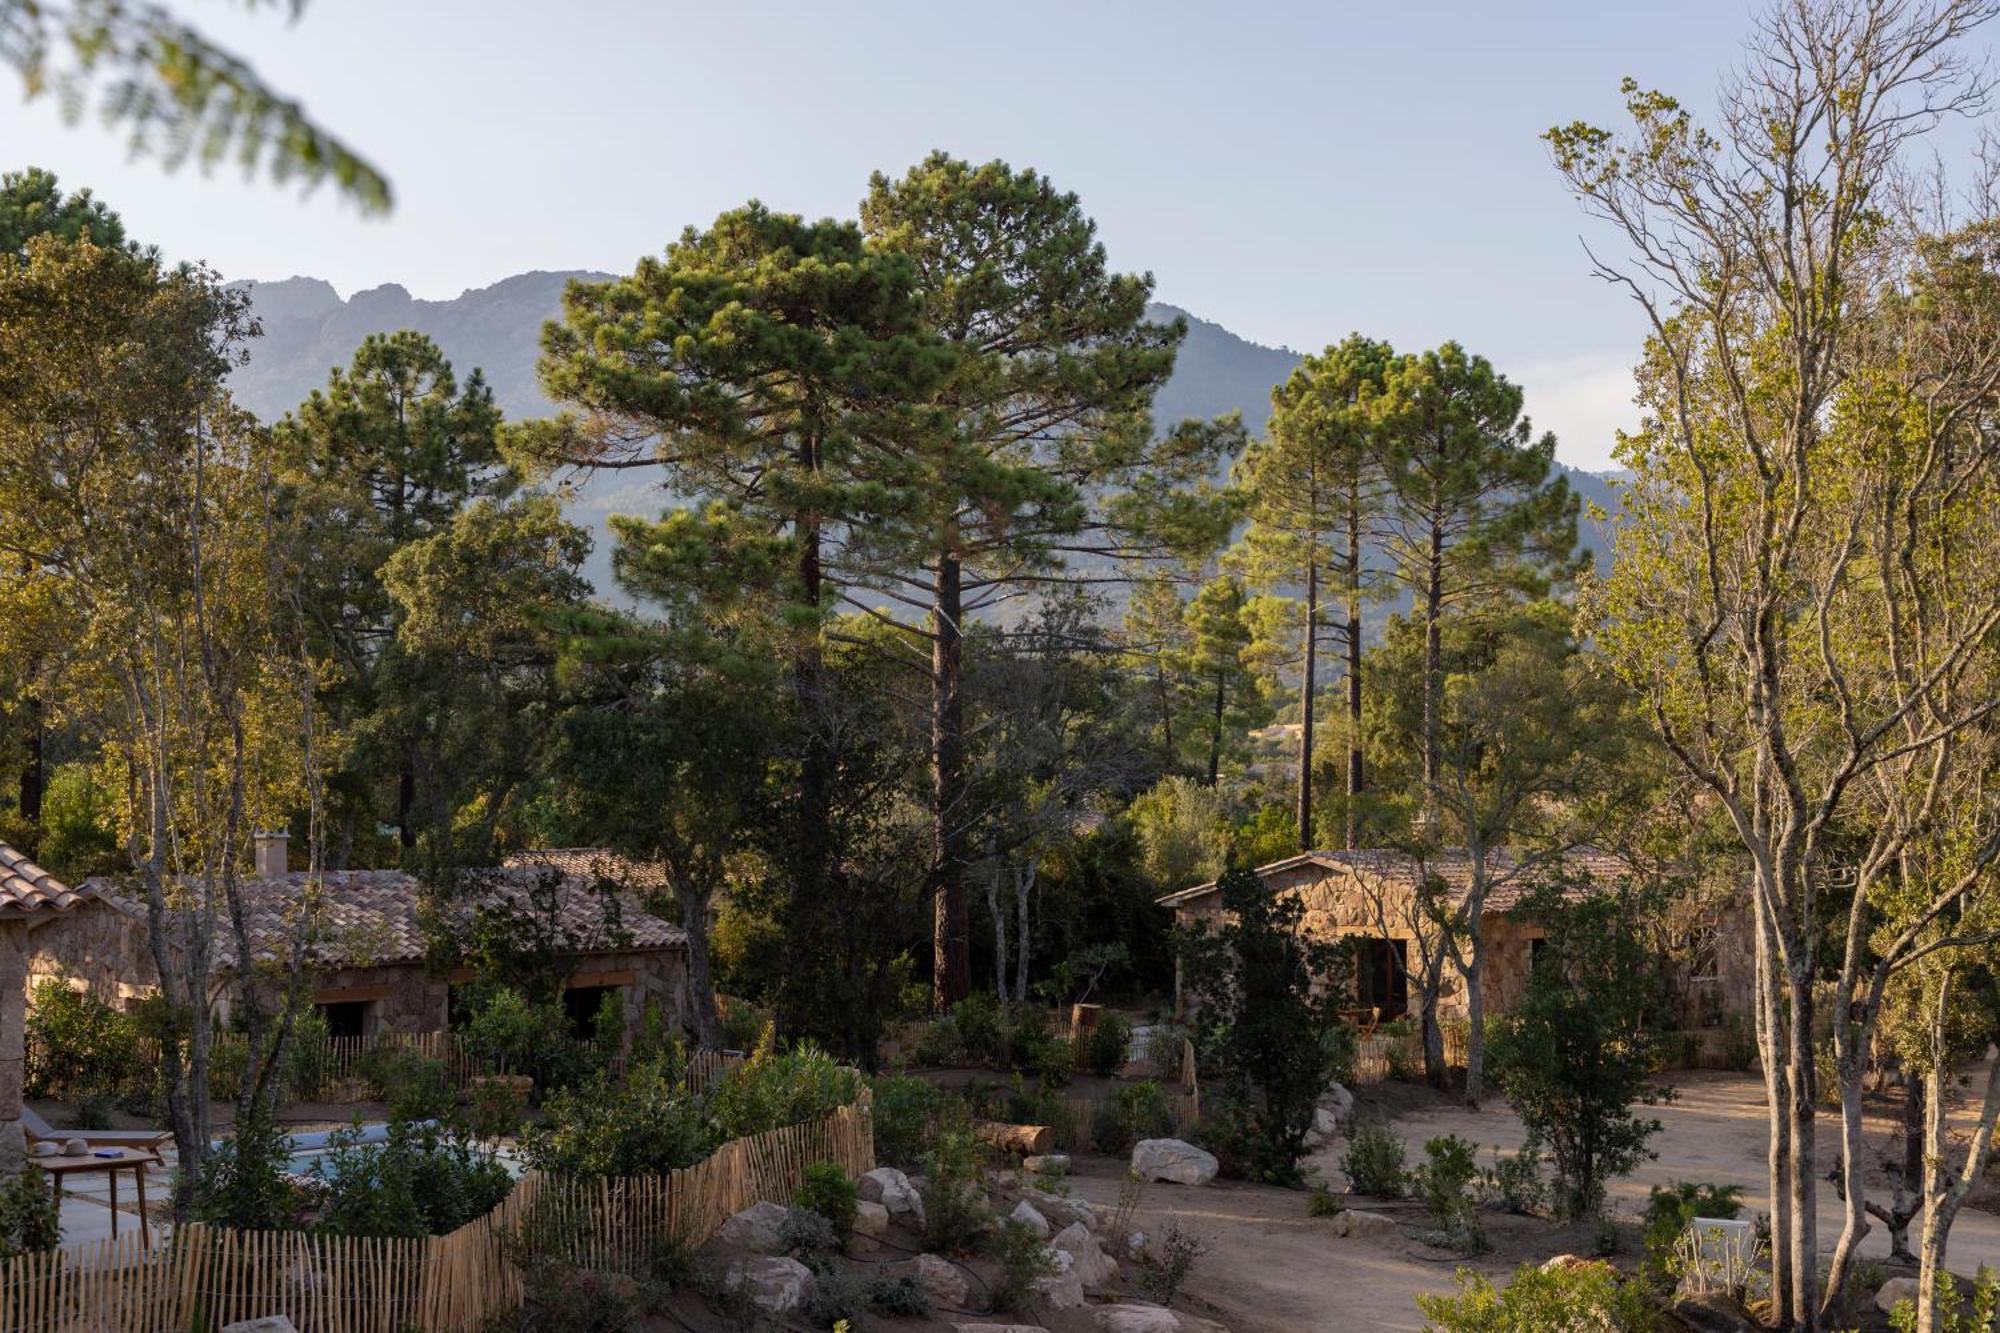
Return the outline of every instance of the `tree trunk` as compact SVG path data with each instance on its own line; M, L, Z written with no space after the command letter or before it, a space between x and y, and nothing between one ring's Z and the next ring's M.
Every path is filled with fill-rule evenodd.
M936 564L930 629L932 634L933 886L934 1006L940 1011L967 997L971 988L968 916L964 880L965 849L962 679L963 661L961 568L956 555L942 554Z
M32 827L38 827L41 819L45 788L44 743L45 734L43 705L39 695L30 695L24 702L23 708L26 737L26 755L19 779L18 806L22 819Z
M1312 796L1311 789L1313 756L1318 604L1317 556L1308 562L1306 575L1301 696L1301 727L1295 815L1297 823L1297 845L1302 852L1312 845Z
M1784 1105L1784 1067L1779 1057L1782 1022L1782 1003L1778 984L1775 934L1762 892L1754 894L1756 985L1756 1028L1769 1124L1767 1159L1768 1190L1772 1201L1771 1222L1772 1289L1777 1328L1790 1328L1793 1312L1791 1282L1791 1217L1785 1183L1790 1157L1790 1121Z
M1344 824L1344 843L1348 850L1356 849L1359 844L1360 797L1364 787L1364 763L1361 743L1362 720L1361 534L1359 513L1351 497L1347 517L1348 561L1346 575L1345 633L1348 752L1346 770L1346 814Z
M1789 1041L1786 1077L1791 1121L1789 1187L1792 1216L1792 1275L1794 1327L1802 1333L1815 1333L1819 1326L1816 1197L1817 1178L1814 1169L1816 1142L1815 1088L1815 1053L1813 1037L1811 970L1801 945L1788 951L1792 954L1789 982Z
M1431 528L1423 603L1425 638L1425 656L1422 718L1423 738L1422 774L1427 809L1435 797L1439 776L1439 716L1442 672L1441 623L1443 592L1443 535L1441 527L1434 523Z
M1932 1027L1932 1050L1936 1071L1930 1080L1925 1101L1925 1224L1920 1245L1916 1333L1935 1333L1937 1326L1936 1285L1945 1268L1950 1230L1965 1201L1984 1174L1993 1151L1996 1125L2000 1125L2000 1055L1996 1055L1989 1069L1977 1125L1970 1137L1961 1166L1951 1164L1946 1089L1950 1081L1946 1032L1950 978L1948 973L1942 982Z
M1483 979L1486 960L1483 945L1483 931L1476 919L1468 924L1469 963L1463 974L1467 990L1467 1030L1465 1099L1468 1105L1477 1107L1483 1095Z
M1026 859L1016 871L1016 910L1018 930L1015 952L1015 964L1016 970L1014 998L1017 1003L1025 1003L1030 959L1030 901L1033 889L1038 877L1038 867L1033 859Z
M1009 998L1009 980L1007 940L1009 921L1001 901L1000 884L1007 867L995 855L991 861L991 874L988 881L987 893L988 905L994 933L995 995L1004 1004Z
M1226 707L1226 673L1218 671L1215 686L1211 725L1211 733L1207 763L1206 784L1212 788L1217 786L1219 778L1219 759Z
M397 792L397 812L398 840L401 848L408 850L416 846L416 831L413 826L414 810L416 802L416 782L414 766L406 754L399 770Z
M709 934L709 894L693 884L676 886L686 941L688 989L698 1048L705 1050L720 1050L723 1046L723 1030L717 1012L712 975Z
M793 696L803 727L796 834L789 849L790 877L787 907L788 943L793 957L804 957L828 922L833 906L830 886L832 853L828 829L833 804L834 774L827 720L822 645L817 627L806 637L790 674ZM824 604L822 524L818 514L806 509L798 514L794 523L799 541L797 574L799 602L817 614ZM796 1031L806 1025L813 997L802 976L794 976L780 986L778 1019L781 1030ZM798 443L798 460L802 470L816 473L819 463L818 441L808 431Z

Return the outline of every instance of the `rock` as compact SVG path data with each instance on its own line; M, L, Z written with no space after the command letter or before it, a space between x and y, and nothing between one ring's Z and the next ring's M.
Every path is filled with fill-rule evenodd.
M1053 1172L1067 1172L1070 1166L1070 1159L1066 1154L1056 1153L1049 1153L1026 1157L1021 1164L1025 1170L1038 1174Z
M733 1216L718 1229L713 1242L718 1248L741 1253L769 1255L782 1254L786 1247L780 1235L789 1211L784 1207L771 1201L761 1201Z
M1564 1253L1552 1257L1540 1264L1540 1271L1547 1273L1567 1272L1581 1269L1598 1268L1611 1270L1611 1265L1602 1260L1590 1259L1571 1253Z
M1919 1279L1908 1276L1890 1277L1876 1293L1874 1300L1877 1308L1886 1314L1892 1311L1896 1304L1903 1301L1916 1302L1919 1290Z
M1375 1239L1393 1239L1400 1236L1400 1228L1394 1219L1386 1215L1354 1209L1345 1209L1333 1218L1333 1231L1336 1236Z
M1022 1190L1022 1200L1033 1205L1054 1228L1066 1227L1074 1223L1080 1223L1094 1230L1097 1225L1097 1215L1087 1202L1031 1188Z
M925 1292L933 1306L945 1309L965 1309L969 1305L971 1292L968 1276L963 1269L936 1255L924 1254L912 1259L889 1266L885 1270L890 1277L912 1277Z
M1354 1106L1354 1097L1350 1091L1338 1083L1329 1085L1326 1091L1320 1096L1318 1105L1323 1109L1329 1110L1338 1121L1345 1122L1352 1114Z
M922 1198L915 1184L901 1171L891 1167L878 1167L862 1175L857 1182L859 1196L862 1201L878 1203L885 1207L892 1217L909 1215L920 1226L924 1219Z
M1673 1315L1693 1333L1759 1333L1762 1327L1738 1302L1725 1295L1712 1293L1704 1295L1682 1297L1673 1305Z
M297 1327L287 1315L277 1314L232 1323L222 1326L220 1333L298 1333Z
M1051 1228L1047 1218L1028 1201L1023 1198L1010 1215L1010 1219L1024 1224L1040 1238L1047 1239L1051 1233Z
M1051 1309L1058 1310L1079 1308L1086 1304L1086 1296L1080 1279L1075 1271L1069 1255L1056 1251L1059 1272L1052 1275L1034 1279L1031 1285L1037 1299Z
M1102 1306L1095 1313L1097 1327L1104 1333L1179 1333L1180 1324L1175 1312L1164 1307L1134 1303Z
M1115 1278L1117 1271L1116 1261L1105 1255L1095 1234L1080 1223L1073 1223L1057 1234L1051 1241L1051 1248L1069 1255L1073 1263L1073 1270L1086 1289L1100 1288Z
M784 1256L762 1256L737 1262L728 1268L724 1279L728 1285L745 1289L752 1303L769 1314L782 1315L799 1308L810 1298L813 1282L811 1271L801 1262Z
M974 1323L959 1323L953 1325L954 1333L1047 1333L1041 1326L1016 1324Z
M1313 1122L1304 1139L1304 1146L1311 1151L1324 1148L1340 1137L1341 1123L1339 1116L1331 1109L1323 1105L1315 1108Z
M1146 1139L1135 1144L1130 1163L1132 1171L1143 1179L1164 1181L1193 1186L1204 1185L1213 1180L1218 1170L1217 1158L1206 1151L1179 1139Z
M857 1203L852 1230L854 1235L867 1239L878 1239L886 1233L890 1224L890 1214L885 1206L877 1202L861 1201Z

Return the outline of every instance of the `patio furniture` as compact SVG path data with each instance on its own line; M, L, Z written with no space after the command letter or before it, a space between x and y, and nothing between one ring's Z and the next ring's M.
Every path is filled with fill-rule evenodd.
M135 1182L143 1248L151 1249L145 1186L145 1170L148 1165L162 1165L162 1159L155 1153L122 1148L104 1150L117 1153L117 1157L101 1157L96 1155L39 1157L31 1155L28 1160L31 1165L49 1175L56 1208L60 1211L66 1177L85 1173L100 1172L107 1176L113 1237L117 1237L119 1214L116 1183L119 1171L132 1170Z
M1373 1036L1380 1021L1382 1012L1380 1006L1368 1006L1340 1010L1340 1016L1356 1028L1358 1037L1364 1040Z
M20 1121L28 1141L48 1141L60 1145L70 1139L83 1139L91 1148L106 1147L127 1148L154 1154L173 1138L170 1130L121 1130L57 1129L50 1126L31 1108L23 1106Z

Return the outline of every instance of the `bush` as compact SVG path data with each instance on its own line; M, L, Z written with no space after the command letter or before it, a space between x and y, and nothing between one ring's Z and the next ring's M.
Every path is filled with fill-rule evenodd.
M881 1315L902 1318L929 1318L933 1308L927 1291L914 1277L878 1275L867 1284L864 1297L868 1308Z
M1068 1040L1049 1036L1034 1046L1026 1069L1037 1076L1043 1089L1065 1087L1073 1080L1077 1062L1075 1046Z
M804 1170L802 1182L794 1201L796 1206L824 1217L833 1227L836 1248L845 1244L852 1230L858 1206L858 1186L838 1163L821 1161L809 1164Z
M1197 1262L1208 1250L1207 1246L1175 1224L1170 1223L1143 1254L1139 1285L1149 1299L1163 1306L1169 1306Z
M1026 1223L1011 1219L1003 1220L995 1234L994 1251L1001 1267L990 1290L991 1304L996 1311L1019 1311L1028 1308L1034 1293L1034 1283L1037 1279L1054 1275L1058 1268L1051 1247Z
M25 1024L25 1090L30 1097L76 1100L88 1097L119 1099L140 1078L143 1068L137 1022L88 991L74 989L66 977L52 977L38 982L33 988Z
M244 1230L280 1230L296 1228L305 1197L289 1173L290 1142L267 1110L238 1121L231 1136L205 1154L195 1182L190 1215L197 1221Z
M789 1209L779 1228L778 1239L784 1253L801 1260L817 1271L823 1269L839 1248L840 1242L832 1222L821 1214L796 1206Z
M701 1099L658 1062L630 1067L623 1079L558 1093L545 1104L546 1122L521 1136L522 1157L534 1168L581 1179L664 1173L697 1163L717 1147L722 1138L709 1126Z
M1037 1006L1024 1005L1016 1010L1012 1024L1005 1031L1005 1053L1009 1067L1023 1072L1034 1073L1039 1067L1038 1062L1051 1042L1048 1014Z
M859 1075L850 1067L841 1064L811 1042L802 1042L784 1055L775 1055L769 1027L751 1059L728 1070L708 1094L709 1113L719 1140L734 1139L821 1118L856 1099L860 1088Z
M963 1100L922 1079L902 1075L878 1077L872 1081L873 1100L872 1115L877 1156L883 1163L903 1167L915 1166L932 1151L939 1129L964 1119Z
M1645 1253L1641 1272L1663 1289L1672 1289L1683 1275L1679 1243L1694 1217L1733 1219L1740 1215L1743 1207L1740 1186L1678 1181L1667 1187L1652 1187L1644 1214L1642 1240Z
M1098 1107L1091 1129L1092 1145L1100 1152L1117 1157L1127 1154L1138 1140L1169 1136L1174 1130L1174 1117L1159 1083L1144 1081L1120 1087Z
M949 1025L959 1057L970 1063L996 1063L1007 1053L1007 1039L1000 1002L990 993L976 992L953 1006L942 1022Z
M326 1021L318 1009L312 1008L296 1015L285 1051L284 1085L289 1095L301 1100L317 1100L325 1091L332 1077L332 1039Z
M1425 1160L1409 1172L1409 1184L1448 1247L1476 1253L1487 1248L1477 1220L1476 1203L1468 1189L1478 1174L1476 1145L1451 1134L1426 1141Z
M1372 1121L1357 1121L1352 1126L1342 1167L1354 1192L1381 1198L1399 1198L1405 1193L1407 1182L1405 1145L1382 1124Z
M581 1085L602 1068L602 1052L591 1044L578 1041L572 1034L570 1015L561 1002L535 1003L519 991L502 985L476 988L469 996L470 1017L459 1031L463 1049L485 1072L523 1074L533 1078L538 1099Z
M1186 1028L1173 1024L1160 1024L1152 1029L1147 1038L1143 1053L1144 1060L1155 1069L1157 1077L1163 1080L1178 1080L1182 1061L1183 1044L1190 1037Z
M319 1209L319 1224L328 1231L349 1236L414 1237L446 1234L490 1212L511 1192L514 1180L495 1154L448 1135L435 1123L399 1119L390 1123L386 1143L358 1144L358 1131L341 1131L331 1138L325 1195Z
M928 1163L927 1178L921 1190L924 1207L923 1234L926 1248L941 1253L970 1254L977 1250L993 1223L981 1192L977 1144L967 1132L954 1130L941 1134Z
M768 1011L743 999L731 997L722 1007L720 1015L723 1028L723 1039L729 1049L748 1052L757 1045L763 1031L772 1025L773 1019Z
M2000 1325L2000 1280L1990 1267L1982 1265L1978 1270L1973 1290L1972 1309L1964 1309L1964 1298L1953 1275L1947 1271L1937 1273L1934 1304L1936 1333L1984 1333ZM1912 1299L1896 1302L1889 1316L1890 1327L1897 1333L1915 1333L1918 1327L1916 1304Z
M0 1187L0 1262L23 1254L56 1249L60 1242L60 1226L58 1208L54 1195L37 1171L24 1169Z
M1091 1034L1088 1048L1089 1066L1095 1073L1108 1077L1117 1074L1129 1059L1132 1035L1132 1024L1123 1015L1113 1012L1100 1013L1099 1022Z
M1660 1327L1659 1315L1647 1293L1637 1284L1621 1285L1610 1266L1592 1263L1545 1271L1530 1263L1517 1268L1505 1290L1496 1290L1485 1277L1461 1269L1458 1275L1458 1291L1451 1295L1418 1295L1416 1303L1438 1333L1540 1333L1560 1329L1599 1329L1630 1333L1650 1333Z
M1504 1156L1496 1148L1494 1166L1481 1172L1480 1188L1483 1201L1515 1214L1532 1214L1542 1205L1547 1189L1542 1174L1542 1160L1538 1147L1531 1142L1525 1145L1513 1156Z
M1346 1208L1345 1199L1325 1185L1315 1185L1309 1190L1307 1200L1307 1215L1314 1218L1335 1216Z
M356 1072L369 1086L372 1097L390 1105L392 1119L434 1119L449 1114L456 1102L445 1063L427 1055L412 1047L394 1044L371 1047L356 1064Z

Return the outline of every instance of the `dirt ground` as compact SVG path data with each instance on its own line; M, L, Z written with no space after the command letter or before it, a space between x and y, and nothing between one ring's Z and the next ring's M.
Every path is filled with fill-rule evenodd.
M1425 1326L1412 1298L1419 1292L1452 1290L1454 1269L1467 1266L1497 1278L1525 1259L1590 1249L1594 1226L1559 1229L1540 1219L1484 1218L1496 1252L1467 1262L1408 1241L1392 1244L1334 1237L1329 1219L1308 1218L1303 1192L1224 1181L1200 1189L1153 1184L1139 1207L1135 1225L1151 1234L1170 1221L1203 1238L1212 1247L1189 1281L1188 1294L1239 1333L1307 1333L1320 1330L1420 1330ZM1636 1219L1650 1185L1691 1180L1741 1185L1750 1213L1769 1209L1764 1162L1766 1124L1762 1081L1755 1075L1701 1072L1677 1076L1679 1097L1655 1110L1665 1129L1652 1141L1659 1157L1611 1188L1613 1213ZM1417 1157L1426 1138L1453 1133L1481 1144L1484 1163L1495 1146L1512 1152L1525 1138L1520 1122L1500 1103L1475 1112L1416 1089L1400 1089L1371 1100ZM1969 1274L1982 1263L2000 1266L2000 1216L1967 1209L1954 1227L1950 1254L1953 1269ZM1071 1188L1094 1202L1115 1203L1119 1174L1117 1162L1080 1160ZM1840 1227L1840 1203L1828 1186L1821 1191L1821 1246L1830 1253ZM1829 1112L1820 1119L1821 1175L1834 1164L1838 1117ZM1345 1146L1337 1143L1311 1163L1331 1187L1345 1186L1338 1166ZM1862 1246L1865 1254L1886 1255L1886 1234L1878 1225ZM1396 1211L1365 1202L1372 1211Z

